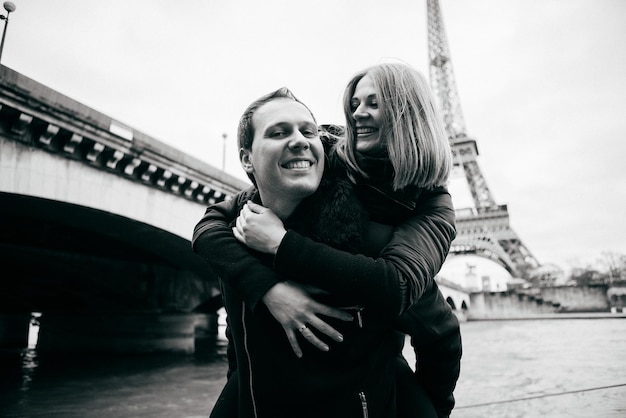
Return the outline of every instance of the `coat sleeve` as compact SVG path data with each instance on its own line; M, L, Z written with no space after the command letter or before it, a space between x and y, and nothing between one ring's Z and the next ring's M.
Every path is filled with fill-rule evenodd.
M449 193L443 188L424 193L412 217L397 227L390 241L378 258L374 258L335 249L324 244L318 243L291 230L287 232L278 250L274 260L274 268L281 276L314 285L337 295L354 296L370 309L394 316L405 310L421 296L441 267L456 233L454 211Z
M451 243L456 236L455 213L450 194L445 188L440 188L425 192L416 210L416 216L398 226L391 240L381 253L380 257L387 260L393 264L402 280L408 288L409 296L409 303L403 307L405 308L418 300L430 286L443 264L448 254Z
M414 237L418 235L424 239L415 248L415 252L405 251L404 246L411 242L409 238L392 240L383 252L395 260L409 281L413 283L413 303L400 317L397 325L398 329L409 335L417 360L415 377L422 385L432 401L439 417L448 417L455 404L454 392L460 373L462 350L460 327L456 316L440 291L434 278L440 269L448 253L450 245L455 236L455 215L449 194L435 192L436 197L427 200L422 209L428 215L419 222L405 225L403 233ZM429 254L429 256L421 256L416 253ZM402 253L410 254L402 258Z
M275 272L269 267L260 262L250 249L238 241L234 236L231 229L231 222L236 219L241 207L252 196L252 190L248 190L238 194L235 198L212 205L207 208L203 217L194 228L192 240L192 250L202 256L215 271L226 286L230 287L241 295L244 301L251 309L255 309L267 291L279 281Z

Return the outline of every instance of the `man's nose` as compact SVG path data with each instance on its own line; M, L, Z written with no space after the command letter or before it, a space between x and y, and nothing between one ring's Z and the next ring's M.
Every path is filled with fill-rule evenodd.
M305 150L310 148L310 144L308 138L303 135L300 131L296 131L289 142L289 148L292 149L305 149Z

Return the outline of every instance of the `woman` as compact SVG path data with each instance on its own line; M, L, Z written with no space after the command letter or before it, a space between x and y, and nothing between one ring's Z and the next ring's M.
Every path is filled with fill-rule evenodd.
M267 210L251 205L243 209L234 230L236 237L256 250L267 253L275 252L273 263L276 272L285 277L322 289L335 297L344 297L359 303L354 306L356 322L384 319L389 322L395 320L400 312L409 308L398 321L404 331L411 332L420 360L416 381L410 377L399 385L401 390L418 381L437 381L438 372L421 377L424 348L427 357L440 351L431 349L440 339L433 336L453 337L448 349L450 357L438 363L450 365L445 388L429 394L437 407L440 416L448 415L453 404L452 391L458 375L458 362L460 355L460 337L456 320L439 292L433 279L442 264L454 235L454 214L448 193L441 186L445 185L451 165L449 145L426 83L419 73L402 64L382 64L368 69L356 75L347 86L343 101L347 122L346 135L330 150L328 176L334 182L344 181L365 208L370 221L365 232L357 235L363 244L354 244L349 250L379 257L373 258L351 254L311 240L292 230L286 231ZM208 259L225 281L229 281L228 260L239 260L243 254L223 254L216 242L209 244L209 238L217 229L205 229L206 225L225 213L210 207L194 233L194 248ZM420 405L411 405L408 397L403 398L400 391L399 408L413 413ZM312 343L320 339L309 328L298 326L298 330ZM255 226L266 221L274 224L271 234ZM272 242L257 237L271 235L280 238ZM315 354L306 345L304 358ZM324 232L317 231L319 240L324 241ZM345 341L356 337L348 331ZM397 376L407 376L405 361L403 372ZM342 325L338 322L333 325L340 330ZM294 327L304 321L293 321ZM333 344L331 351L340 345Z

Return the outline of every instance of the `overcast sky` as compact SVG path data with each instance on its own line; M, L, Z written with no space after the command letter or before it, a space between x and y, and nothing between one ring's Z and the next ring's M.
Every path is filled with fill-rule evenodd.
M366 66L388 60L402 60L428 74L426 16L426 0L220 0L13 0L18 9L11 15L1 63L74 99L221 169L224 132L227 136L225 170L232 175L245 179L238 162L235 140L237 120L248 103L267 92L286 85L312 109L320 123L343 123L341 100L343 88L354 72ZM554 263L565 269L596 261L604 250L626 254L626 0L440 0L460 99L468 135L476 139L480 153L478 162L496 202L508 205L512 227L540 263ZM467 205L462 192L452 184L456 206Z

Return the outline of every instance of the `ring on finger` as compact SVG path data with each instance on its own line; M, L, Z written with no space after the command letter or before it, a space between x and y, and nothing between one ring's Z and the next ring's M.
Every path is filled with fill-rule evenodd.
M304 325L299 328L298 329L298 330L300 333L305 332L303 331L307 329L307 327L308 326Z

